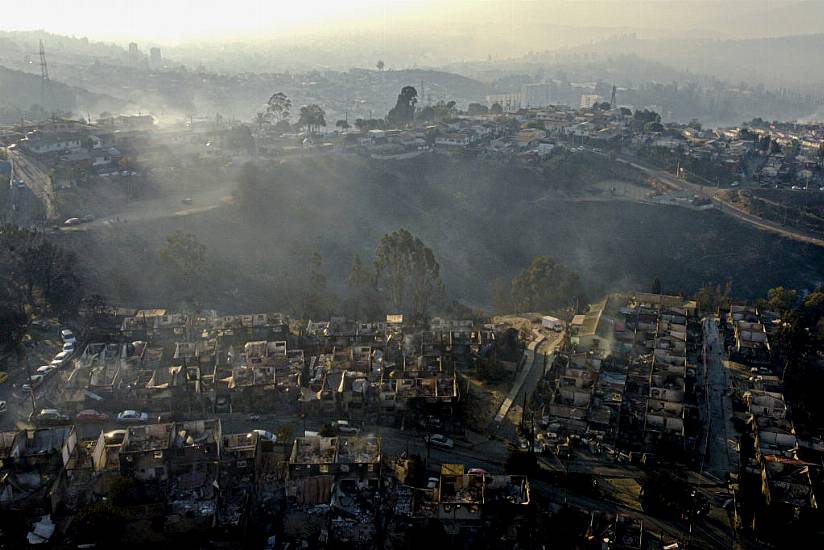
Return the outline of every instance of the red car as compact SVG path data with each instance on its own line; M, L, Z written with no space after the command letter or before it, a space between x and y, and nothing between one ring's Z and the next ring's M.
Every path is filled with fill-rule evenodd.
M109 416L105 413L96 410L90 409L86 409L88 410L83 410L77 413L75 417L76 421L81 422L102 422L108 420Z

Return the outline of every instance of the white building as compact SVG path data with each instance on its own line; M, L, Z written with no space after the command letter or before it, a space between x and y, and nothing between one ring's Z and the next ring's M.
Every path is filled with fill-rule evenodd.
M582 95L581 94L580 105L581 108L592 108L595 104L603 101L603 99L600 95L594 94L586 94Z
M546 83L538 83L536 84L527 84L522 86L521 97L521 103L523 107L528 108L545 107L550 105L550 85Z

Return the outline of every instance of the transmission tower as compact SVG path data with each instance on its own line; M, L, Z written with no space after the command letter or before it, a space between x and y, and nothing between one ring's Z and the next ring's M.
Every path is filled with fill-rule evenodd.
M39 50L41 70L41 105L44 111L51 112L51 107L52 91L49 77L44 45L42 38L39 42Z
M610 104L611 108L615 108L616 106L615 101L616 103L616 90L617 90L615 85L613 85L611 93L611 99Z

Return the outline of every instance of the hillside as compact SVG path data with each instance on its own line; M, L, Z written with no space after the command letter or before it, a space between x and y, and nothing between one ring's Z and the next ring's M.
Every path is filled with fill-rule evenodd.
M320 252L330 287L341 295L354 254L370 262L381 235L404 226L419 237L437 254L449 296L480 307L490 305L490 287L495 279L508 280L538 255L550 255L580 273L590 295L612 290L647 288L657 276L668 291L693 292L704 283L732 281L735 295L750 298L763 295L772 286L812 287L821 282L824 262L819 251L745 226L715 211L699 212L675 207L651 206L601 197L593 186L599 181L634 180L634 176L584 158L566 158L541 170L435 157L397 163L329 157L290 162L235 176L240 182L234 204L191 217L177 217L93 231L62 234L65 242L85 255L99 259L89 276L104 294L119 304L154 305L194 296L199 304L228 310L289 308L304 282L312 253ZM167 235L179 230L194 234L207 248L208 266L195 286L178 287L158 255Z

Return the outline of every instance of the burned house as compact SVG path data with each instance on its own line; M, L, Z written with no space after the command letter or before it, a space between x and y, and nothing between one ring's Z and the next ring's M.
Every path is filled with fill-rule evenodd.
M377 489L380 483L381 473L381 461L380 438L373 436L356 436L322 437L299 437L294 442L288 464L286 491L287 498L298 505L330 504L334 487L338 486L347 491L353 491L359 489Z

